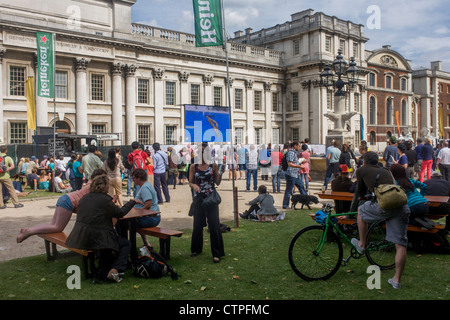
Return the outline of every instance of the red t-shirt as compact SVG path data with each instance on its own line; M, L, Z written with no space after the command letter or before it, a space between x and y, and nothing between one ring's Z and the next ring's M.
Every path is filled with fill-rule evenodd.
M272 152L271 155L271 164L274 166L280 166L281 164L281 160L283 156L281 152Z

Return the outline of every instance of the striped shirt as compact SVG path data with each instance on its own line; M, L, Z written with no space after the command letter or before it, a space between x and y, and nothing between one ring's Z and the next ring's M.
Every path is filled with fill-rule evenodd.
M427 188L428 187L426 184L422 183L421 182L410 178L410 182L413 184L414 188L413 190L410 189L406 191L406 195L408 200L408 206L411 207L418 204L426 203L429 201L423 196L426 194ZM420 192L417 191L417 189L420 189ZM396 180L397 184L399 183Z

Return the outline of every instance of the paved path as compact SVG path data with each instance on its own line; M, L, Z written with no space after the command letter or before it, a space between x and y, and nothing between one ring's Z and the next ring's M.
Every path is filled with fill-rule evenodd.
M9 260L22 257L44 254L45 252L44 241L36 236L32 236L20 244L16 244L16 237L22 227L29 227L41 223L49 223L52 219L57 198L51 198L35 200L20 198L20 201L24 204L23 208L15 209L11 203L7 204L8 208L0 211L0 261ZM191 193L188 185L177 185L176 190L170 188L171 202L160 206L162 214L162 219L160 226L179 230L192 228L192 218L188 216L188 213L191 201ZM234 227L234 223L232 185L232 181L224 179L218 189L223 201L220 206L220 213L221 221L226 222L230 227ZM238 209L241 213L248 208L247 202L257 197L257 192L252 191L248 192L245 191L245 180L236 180L235 185L238 189ZM274 194L275 202L275 206L282 212L282 201L284 193L284 183L281 184L282 194ZM310 194L317 193L322 185L319 181L310 185ZM70 233L77 216L73 215L71 221L64 231ZM268 181L258 181L259 185L264 183L268 188L270 193L272 189L271 177ZM127 197L123 198L126 202ZM316 208L321 205L315 205Z

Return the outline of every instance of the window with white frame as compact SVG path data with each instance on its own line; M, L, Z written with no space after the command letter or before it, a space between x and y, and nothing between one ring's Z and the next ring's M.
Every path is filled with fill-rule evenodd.
M148 104L149 102L149 80L147 79L138 79L138 103L141 104Z
M262 128L255 128L255 144L261 144L262 142Z
M93 135L98 134L102 134L106 132L106 125L104 124L91 124L91 132ZM97 141L97 146L103 146L105 145L105 141Z
M293 92L292 95L292 111L298 111L299 109L299 93L297 92Z
M198 84L191 84L190 89L191 87L191 104L194 105L199 105L200 103L200 85Z
M257 111L261 111L262 109L262 92L260 91L255 91L254 94L254 110Z
M56 71L55 76L56 76L55 81L55 94L56 98L61 99L67 99L68 97L68 89L67 91L68 85L68 73L65 71Z
M151 126L149 125L138 125L138 130L137 134L138 142L141 144L146 145L150 145L150 130Z
M325 51L328 52L332 52L332 40L331 36L326 36L325 41Z
M166 126L165 129L165 144L170 145L175 145L177 144L176 129L178 127L174 126Z
M369 73L369 86L375 87L376 85L376 75L373 73Z
M300 40L294 40L293 43L293 55L299 55L300 53Z
M358 43L355 43L354 41L353 46L353 56L356 60L358 58L359 54L359 48Z
M393 123L393 102L391 98L388 98L386 101L386 124L388 125L392 125Z
M295 141L300 139L299 130L299 128L293 128L292 131L292 140Z
M354 111L359 112L360 112L360 94L356 93L354 95Z
M91 74L91 100L94 101L104 101L104 97L105 79L104 75L98 74Z
M407 80L404 78L402 78L401 81L401 90L403 91L407 91Z
M243 134L243 128L235 128L235 144L240 144L244 143Z
M375 124L376 120L376 101L375 97L371 96L369 100L369 124Z
M10 66L10 95L17 96L25 96L25 92L26 72L25 67L14 66Z
M235 91L235 109L237 109L241 110L243 106L243 102L242 104L243 98L243 90L241 89L236 88Z
M341 51L344 56L346 54L346 50L344 49L346 49L345 40L340 40L339 43L339 48Z
M214 106L221 106L222 104L222 87L214 87L214 102Z
M402 100L401 113L401 122L403 126L407 125L407 104L406 100Z
M11 144L22 143L22 144L27 142L27 123L25 122L10 122L10 139L9 139Z
M175 105L175 93L176 95L175 88L175 82L166 82L166 105Z
M273 92L272 95L272 111L274 112L278 112L279 110L279 96L278 92Z
M392 89L392 76L388 75L385 77L386 83L385 87L388 89Z

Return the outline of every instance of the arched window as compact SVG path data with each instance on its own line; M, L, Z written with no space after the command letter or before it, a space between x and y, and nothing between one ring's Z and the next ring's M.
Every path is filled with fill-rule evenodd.
M406 100L402 100L401 113L401 123L403 126L407 125L407 104Z
M386 124L388 125L392 125L393 123L393 102L391 98L388 98L386 101Z
M67 122L63 121L56 121L56 132L64 133L69 134L70 132L70 126Z
M372 132L371 130L369 140L370 145L375 145L376 143L376 134L373 130Z
M375 97L371 96L369 102L369 124L375 124L376 122L376 101Z

